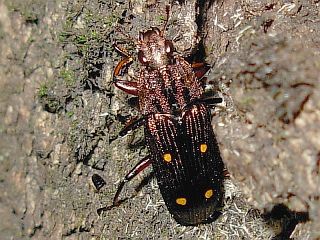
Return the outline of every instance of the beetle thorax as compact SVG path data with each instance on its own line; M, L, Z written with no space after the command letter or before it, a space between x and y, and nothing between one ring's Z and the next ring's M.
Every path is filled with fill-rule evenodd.
M141 51L143 51L145 57L147 62L148 62L148 66L152 68L153 69L158 69L164 66L169 64L169 60L167 55L165 51L164 41L163 39L159 39L159 41L148 44L150 45L142 44L145 46L142 46Z

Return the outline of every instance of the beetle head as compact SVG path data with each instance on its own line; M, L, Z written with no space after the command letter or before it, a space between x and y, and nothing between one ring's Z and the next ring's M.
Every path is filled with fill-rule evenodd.
M156 69L166 65L170 64L173 57L174 47L172 41L165 39L163 35L163 31L161 31L156 27L152 27L151 29L144 32L139 32L138 51L138 58L141 64L148 66L153 69Z

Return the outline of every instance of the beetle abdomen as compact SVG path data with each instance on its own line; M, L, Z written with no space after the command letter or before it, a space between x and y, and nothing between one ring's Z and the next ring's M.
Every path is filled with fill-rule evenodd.
M212 130L210 112L204 104L195 104L183 110L179 117L166 114L154 114L147 117L145 133L150 152L153 157L152 163L162 195L170 212L177 221L184 225L195 225L206 221L219 207L222 198L223 164L217 143Z

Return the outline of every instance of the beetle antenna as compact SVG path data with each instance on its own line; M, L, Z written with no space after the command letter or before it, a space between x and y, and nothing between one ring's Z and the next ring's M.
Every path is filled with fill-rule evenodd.
M166 18L164 26L161 32L162 34L163 36L163 34L166 30L166 28L168 24L170 9L170 5L166 5Z
M117 26L116 26L115 30L122 34L124 37L125 35L125 38L132 42L136 45L137 45L137 43L136 39L135 39L125 32L124 31L121 27Z

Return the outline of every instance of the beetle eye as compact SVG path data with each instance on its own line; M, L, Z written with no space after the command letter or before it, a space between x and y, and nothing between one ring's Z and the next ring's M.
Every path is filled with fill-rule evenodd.
M165 49L167 54L172 54L174 50L174 49L172 41L166 40L165 43Z
M138 60L139 60L141 64L146 64L147 63L147 59L142 51L139 51L138 54Z

